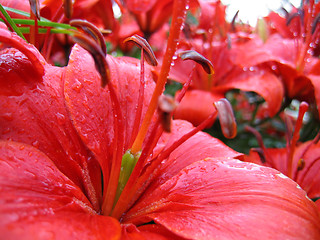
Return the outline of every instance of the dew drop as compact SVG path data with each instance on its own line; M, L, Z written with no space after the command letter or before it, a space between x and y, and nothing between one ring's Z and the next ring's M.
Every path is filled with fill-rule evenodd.
M65 116L62 114L58 112L57 114L56 112L56 116L58 123L58 124L63 125L65 122Z
M10 121L14 120L13 119L13 114L11 113L4 113L2 116L5 120Z
M32 146L36 147L37 149L39 146L39 141L37 140L33 142L32 141Z
M75 78L75 83L73 85L73 89L79 93L81 89L83 86L81 82L76 79Z

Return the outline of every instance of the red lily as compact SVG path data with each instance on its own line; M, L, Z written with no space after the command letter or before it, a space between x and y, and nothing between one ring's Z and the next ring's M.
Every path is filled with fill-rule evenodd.
M320 3L314 3L314 1L304 1L302 8L292 13L294 15L288 15L287 19L281 19L289 24L287 25L281 24L280 34L274 33L270 35L265 43L260 42L250 42L239 51L237 62L243 67L252 67L262 65L269 66L269 70L272 70L272 74L281 80L285 88L285 96L289 99L296 99L309 102L310 104L315 103L318 109L318 114L320 114L319 108L320 104L320 80L318 67L320 63L318 56L319 27L317 27L320 14ZM276 26L280 25L280 20L272 15L271 24ZM253 51L247 51L247 49L256 49ZM291 16L297 16L294 18Z
M158 134L158 122L151 122L147 127L146 141L138 149L143 151L118 201L114 201L112 189L117 187L119 176L114 172L126 151L131 145L132 134L138 123L133 115L140 109L143 116L148 114L153 97L160 87L154 85L150 70L145 70L145 90L142 101L138 101L140 92L134 90L140 88L139 65L135 59L107 57L110 73L110 80L106 89L101 88L100 78L94 67L94 61L86 51L77 45L73 48L68 66L64 68L53 67L45 62L37 50L6 30L0 29L0 40L15 47L1 51L1 102L0 185L0 198L2 203L0 207L0 234L3 239L41 239L45 238L70 239L171 239L205 239L209 238L228 239L241 239L256 238L257 232L271 239L275 233L281 238L320 238L319 213L313 203L305 197L305 191L296 188L296 183L272 169L231 159L239 155L215 139L201 132L191 137L197 130L185 121L174 121L172 134L162 134L158 143L151 142ZM171 59L174 52L172 42L176 42L175 37L170 37L167 58ZM182 26L175 22L174 17L172 35ZM177 9L184 8L184 1L178 1ZM162 64L170 66L171 61Z
M266 111L267 117L272 117L279 111L283 97L284 91L281 81L267 68L261 66L252 68L248 67L244 68L238 61L239 49L244 49L248 52L246 45L250 42L260 41L256 35L241 31L235 32L232 29L236 27L225 21L225 8L220 1L212 2L199 1L201 13L199 24L195 29L191 26L192 30L191 33L201 33L199 34L192 34L180 43L180 49L183 50L191 49L195 50L211 61L215 72L210 77L199 67L194 68L193 63L182 62L177 58L170 78L184 83L192 73L192 85L176 111L175 118L188 120L197 125L213 112L215 111L210 102L214 101L224 96L227 91L234 89L239 89L245 91L252 91L257 93L265 99L266 103ZM256 51L253 47L249 51Z
M141 31L143 32L145 37L148 38L154 33L162 27L169 19L172 15L173 9L173 0L149 0L145 1L131 0L124 0L124 8L120 2L119 4L124 11L128 10L129 12L133 14L139 26ZM191 0L188 6L192 8L198 5L197 1Z
M268 149L264 147L261 136L253 129L250 128L257 137L262 149L252 149L249 155L245 157L245 161L252 162L265 166L274 168L287 175L299 184L307 193L309 198L316 200L320 197L320 175L318 174L320 169L320 144L319 139L320 135L318 134L315 139L304 143L298 142L300 129L302 125L303 117L308 108L308 104L304 102L300 104L299 114L295 126L294 131L288 138L287 148L270 148Z

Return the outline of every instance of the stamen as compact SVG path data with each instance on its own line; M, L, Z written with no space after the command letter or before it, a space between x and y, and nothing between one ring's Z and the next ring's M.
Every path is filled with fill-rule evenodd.
M184 51L179 53L179 57L183 60L192 60L200 64L203 68L208 74L213 74L214 72L212 63L207 59L203 56L197 52L193 50L187 50L189 51Z
M69 20L72 16L73 12L73 5L72 0L64 0L64 11L65 15Z
M188 4L188 0L175 0L173 8L173 15L169 35L166 51L161 68L160 74L148 108L141 127L131 149L134 154L141 150L142 144L143 142L152 118L157 107L158 101L159 96L162 94L171 66L172 59L174 55L177 48L179 36L182 28L186 13L186 7Z
M158 111L161 121L162 126L165 132L171 132L171 120L173 111L175 110L178 105L178 104L172 96L168 95L161 95L159 98Z
M157 60L151 47L147 41L147 40L143 38L136 34L132 36L125 39L124 42L125 43L131 41L138 45L146 54L144 54L146 60L148 64L149 64L152 66L157 66L158 64Z
M42 49L41 50L42 55L43 55L48 63L50 56L53 45L54 38L52 34L50 34L50 28L48 28L48 30L46 33ZM52 22L58 22L58 23L62 22L63 18L64 18L62 9L63 3L62 1L54 14L53 13Z
M320 162L320 157L317 157L317 158L313 160L313 161L304 172L304 174L299 181L301 183L303 183L305 178L308 174L309 171L310 173L310 170L314 168L315 165L319 162ZM303 189L307 192L311 189L314 184L318 183L316 180L315 182L316 178L317 177L314 177L311 182L312 183L308 183L308 185Z
M237 126L235 118L233 112L232 107L230 103L227 99L223 98L216 102L214 102L214 106L215 106L217 110L222 132L225 137L228 138L233 138L236 136L237 132Z
M109 182L107 182L107 176L104 175L104 179L106 184L104 188L104 194L103 198L102 211L104 215L110 215L112 208L114 205L114 200L116 196L121 168L122 161L122 157L124 153L124 127L122 114L119 101L115 91L112 84L108 84L109 91L113 109L114 127L114 137L113 141L114 145L112 160L112 164L109 178Z
M302 158L300 158L298 162L297 169L299 171L303 170L305 166L305 160Z
M38 0L29 0L30 5L30 9L33 14L35 15L38 20L40 20L40 4Z
M257 140L258 144L260 148L255 149L251 149L256 152L257 152L260 158L262 163L263 163L267 162L272 168L276 168L272 160L272 156L269 155L263 142L263 139L260 133L254 128L248 125L246 125L245 128L245 130L253 134Z
M133 172L123 192L123 195L121 195L117 204L112 213L112 216L119 219L124 211L131 207L131 206L137 199L144 190L145 187L149 184L151 180L159 174L158 167L163 160L169 157L172 152L187 140L193 136L200 131L211 125L216 117L217 113L216 111L200 124L181 137L168 147L161 152L156 158L149 162L148 167L144 168L144 170L141 175L133 179ZM134 179L134 184L129 184L129 182L133 182ZM137 166L140 162L140 158L137 164ZM136 171L136 168L133 170ZM152 179L149 177L152 176Z
M318 13L314 20L312 24L312 34L314 34L320 21L320 13Z
M94 40L98 42L102 50L105 55L107 54L107 51L105 41L103 36L99 29L93 24L85 20L77 19L75 19L70 21L70 25L81 29L92 37L94 38Z
M298 117L296 122L295 127L291 141L289 142L288 151L287 170L288 171L287 174L288 177L292 178L293 172L292 173L293 168L292 163L293 165L293 158L296 145L298 140L299 140L300 134L299 132L302 126L303 121L303 117L306 112L307 112L309 105L305 102L301 102L299 109Z
M231 23L231 29L234 33L236 30L236 25L235 27L236 20L238 16L239 12L239 10L237 10L237 11L233 17Z
M99 44L88 37L84 35L78 34L80 33L75 32L72 37L73 37L74 41L78 43L78 44L89 52L92 56L94 60L96 69L100 73L101 79L101 86L104 87L108 84L110 77L110 73L108 64L104 54Z
M307 145L302 153L298 162L297 170L298 170L293 178L293 180L297 180L299 175L301 171L302 170L303 170L305 166L305 162L304 160L305 154L309 151L311 147L319 141L320 137L320 131L315 138ZM310 166L309 164L308 170L307 168L304 172L304 175L302 177L303 180L307 173L315 163L313 162ZM300 164L303 164L302 169L301 168ZM299 162L303 160L303 163L301 163Z
M176 100L179 104L180 103L182 99L185 95L191 83L193 74L194 74L195 69L195 65L194 65L188 77L188 79L184 84L179 94L176 98Z
M140 70L140 86L139 90L138 103L136 109L135 117L134 122L134 126L135 126L132 131L130 140L129 145L131 147L134 141L137 136L140 124L140 121L142 112L142 108L144 93L145 82L144 77L144 58L151 65L156 67L158 63L153 51L151 47L147 41L143 38L137 35L124 39L124 43L131 41L138 45L141 49Z
M34 15L32 11L31 11L30 15L31 19L33 19L35 24L30 26L30 43L34 45L37 49L38 48L36 40L37 39L38 29L38 20L36 16Z

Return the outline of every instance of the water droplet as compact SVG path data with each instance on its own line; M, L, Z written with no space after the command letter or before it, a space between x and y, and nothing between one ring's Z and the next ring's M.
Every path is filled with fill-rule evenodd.
M13 114L11 113L4 113L2 116L5 120L10 121L14 120L13 119Z
M33 142L32 141L32 146L36 147L37 149L39 146L39 141L37 140Z
M25 169L24 174L29 178L37 179L37 175L34 173L30 171L26 170Z
M60 125L63 125L65 122L65 116L62 114L58 112L59 113L56 113L57 120Z
M79 80L75 79L75 83L73 85L73 89L79 93L81 89L83 86L81 82Z
M277 68L277 66L276 65L272 65L271 68L272 70L276 70Z
M3 130L2 133L2 134L6 134L10 132L10 128L7 128Z
M312 49L308 49L307 52L308 54L313 55L313 50Z

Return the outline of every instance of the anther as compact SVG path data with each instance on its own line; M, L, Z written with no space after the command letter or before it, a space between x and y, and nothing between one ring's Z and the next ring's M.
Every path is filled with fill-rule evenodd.
M302 158L300 158L298 162L297 170L300 171L304 169L305 165L305 160Z
M162 126L165 132L171 132L171 122L172 112L174 111L178 104L172 96L168 95L161 95L159 98L158 106L158 110Z
M64 11L65 15L69 20L72 16L73 10L73 5L72 0L64 0L63 5L64 3Z
M207 59L203 56L197 52L193 50L187 50L189 51L184 51L179 53L179 57L183 60L192 60L200 64L203 68L208 74L213 74L214 72L212 63Z
M152 66L157 66L158 64L157 60L153 51L151 47L147 41L147 40L136 34L132 36L125 39L124 42L125 43L131 41L138 45L141 49L143 49L145 54L144 55L145 59L149 65L150 64Z
M70 21L70 25L75 27L80 28L86 33L91 36L94 40L98 42L102 50L105 55L107 54L107 51L105 41L103 36L100 30L93 24L85 20L77 19L75 19Z
M235 118L233 112L232 107L230 103L227 99L223 98L213 104L215 106L217 110L222 132L225 137L228 138L233 138L236 136L237 132L237 126Z
M94 60L96 69L100 73L101 79L101 87L105 87L108 83L110 79L110 73L108 64L104 54L103 51L98 43L94 41L90 38L84 35L82 35L78 33L74 33L72 37L75 42L76 42L82 47L88 51L92 56Z
M36 17L39 21L40 19L40 4L38 0L29 0L30 6L30 8L32 12Z

